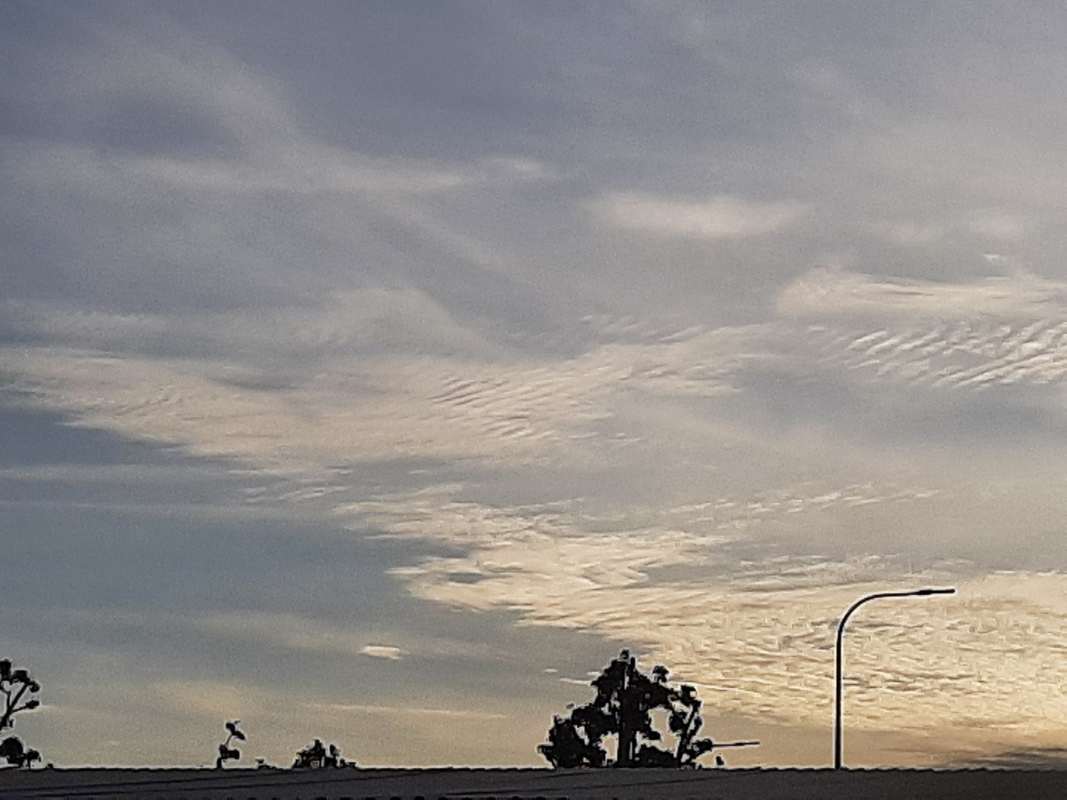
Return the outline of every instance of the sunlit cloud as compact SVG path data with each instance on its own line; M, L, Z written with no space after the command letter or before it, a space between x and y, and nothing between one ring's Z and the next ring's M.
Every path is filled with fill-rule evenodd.
M399 648L391 645L368 644L359 649L361 654L374 658L397 661L401 659L404 655L403 651Z
M1048 602L1066 588L1059 573L988 576L964 558L913 568L906 557L885 544L854 558L823 555L817 539L805 539L810 552L775 552L782 540L766 531L805 530L809 519L847 526L878 507L938 504L956 489L940 478L927 485L895 486L885 481L717 497L650 510L634 506L619 516L582 512L577 497L556 505L504 506L466 500L463 483L352 500L347 472L327 469L338 461L402 451L425 458L461 453L520 464L540 456L569 467L585 463L584 450L615 446L596 426L612 418L619 393L666 398L743 393L749 370L798 369L798 358L849 381L906 377L909 358L954 358L963 352L1008 364L1057 345L1055 333L1039 323L1023 328L989 322L960 337L970 299L987 298L987 312L1014 319L1057 302L1059 289L1049 284L918 285L846 275L827 274L819 295L816 273L783 293L782 319L762 328L691 333L673 341L604 347L571 366L504 368L492 357L421 364L416 382L397 382L405 357L382 356L350 362L331 354L330 336L304 346L319 362L319 374L296 389L223 380L225 365L50 350L9 352L6 364L26 393L89 424L239 460L290 479L263 499L282 504L314 505L356 529L370 528L390 537L445 544L463 553L389 570L416 598L469 610L517 612L520 624L564 628L642 644L686 678L711 688L720 709L800 725L826 699L827 661L835 616L855 596L883 584L957 583L965 600L952 611L909 608L909 619L878 630L857 622L854 638L872 634L855 661L856 678L854 724L874 730L891 723L919 734L935 717L940 725L998 719L1006 737L1020 725L1041 730L1051 685L1046 659L1061 647L1048 626L1059 610ZM404 650L294 619L219 618L202 624L299 649L336 651L399 661ZM349 372L378 362L382 413L358 417L333 410ZM492 428L461 427L468 411L484 422L518 407L528 414L521 426L555 432L500 451ZM806 333L803 347L792 334L797 316L835 326L842 313L889 325L876 333L830 338L830 328ZM954 309L962 321L895 333L900 324L931 317L935 307ZM965 386L997 365L939 376L941 385ZM911 694L924 699L924 715L909 717L903 712ZM593 435L570 444L561 432L585 425ZM1001 701L978 690L984 685L1010 687ZM398 413L406 401L423 409L406 422ZM411 439L413 421L426 420L425 439ZM1048 371L1028 377L1046 383L1059 377ZM1036 631L1050 631L1031 652Z

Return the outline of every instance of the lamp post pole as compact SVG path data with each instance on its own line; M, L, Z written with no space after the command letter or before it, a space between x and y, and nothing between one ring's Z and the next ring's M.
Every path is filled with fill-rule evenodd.
M842 649L845 626L851 615L862 605L875 599L901 597L921 597L956 593L954 588L935 589L930 587L917 590L874 593L861 598L851 605L838 623L836 638L836 686L834 740L834 769L842 769L843 737L843 660Z

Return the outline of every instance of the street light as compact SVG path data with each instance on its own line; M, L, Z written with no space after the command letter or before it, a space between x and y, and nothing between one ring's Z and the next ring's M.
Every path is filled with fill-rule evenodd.
M924 588L916 590L893 592L882 592L871 594L861 598L850 606L841 619L837 628L836 645L836 688L835 711L834 744L834 769L842 769L843 732L842 727L843 680L842 667L842 647L845 625L852 614L863 604L876 599L896 597L922 597L936 595L955 594L955 588Z

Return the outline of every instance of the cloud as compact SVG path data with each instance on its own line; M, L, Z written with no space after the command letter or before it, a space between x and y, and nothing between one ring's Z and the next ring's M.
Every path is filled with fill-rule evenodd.
M1027 749L1016 749L990 755L986 753L974 753L969 756L961 755L959 763L968 767L1020 770L1037 769L1048 769L1067 770L1067 747L1035 747Z
M4 221L26 232L7 262L13 278L6 284L13 304L37 301L66 312L198 310L294 306L360 289L417 293L437 284L443 261L453 270L500 270L501 247L491 248L445 220L434 198L495 191L553 180L557 170L547 161L504 149L483 156L458 159L367 151L319 134L300 117L290 88L223 49L200 40L170 17L98 24L72 18L88 29L77 45L52 52L50 64L37 63L38 54L22 53L36 64L30 80L10 84L7 100L35 122L23 133L4 137L0 176L10 189L0 199ZM160 344L174 327L157 314L127 314L127 332ZM130 227L116 240L109 219L125 219ZM41 109L63 108L55 120ZM71 77L66 83L49 78L60 73Z
M345 714L368 714L372 715L405 716L410 715L428 717L435 717L468 720L495 720L506 719L505 715L492 712L483 712L457 709L432 708L413 706L394 706L334 703L330 704L310 703L309 708L321 711L339 712Z
M201 615L194 623L194 627L201 632L208 632L239 640L250 640L297 651L346 655L372 655L376 657L399 659L404 653L398 648L365 645L366 636L347 627L329 624L317 619L299 615L262 612L244 612L240 613L217 613Z
M888 542L871 537L845 547L810 531L861 529L875 519L898 519L918 505L940 514L957 503L951 480L912 469L906 485L889 481L883 467L866 469L877 481L803 484L739 493L690 495L680 503L624 497L609 513L575 493L551 502L520 504L488 501L496 491L476 469L454 484L425 485L414 491L371 491L342 464L405 453L418 458L479 457L539 476L542 462L601 481L596 454L614 451L627 470L637 468L626 448L663 448L639 439L620 444L630 397L643 412L654 403L753 401L750 375L799 373L813 365L859 382L869 370L878 381L900 379L908 353L1010 359L1050 331L996 321L965 337L932 318L941 298L967 326L966 297L985 296L985 283L941 285L841 273L828 275L830 302L805 300L820 276L809 275L786 290L780 318L763 325L633 337L631 342L602 344L571 360L512 361L502 352L417 359L405 354L359 352L374 342L331 303L275 318L306 368L281 383L249 381L249 368L220 361L108 353L127 319L95 315L65 331L42 317L41 332L50 337L94 337L102 352L27 346L2 351L3 364L24 395L86 423L140 438L179 444L195 453L233 458L279 481L256 501L318 508L354 530L448 548L449 555L433 555L389 570L413 596L448 607L515 614L519 625L570 629L644 646L682 677L708 686L722 710L798 724L810 715L813 697L826 697L833 622L852 597L879 586L951 581L960 585L967 613L909 607L907 622L858 624L852 639L864 641L850 687L856 726L872 730L889 723L918 732L934 717L954 721L975 713L972 697L981 695L982 713L1040 727L1045 682L1033 679L1045 667L1019 650L1059 612L1048 601L1064 591L1063 575L1028 572L991 581L974 565L926 560L916 573ZM400 645L367 644L366 635L301 619L207 618L202 624L291 648L399 658ZM1058 301L1058 288L1038 281L1034 286L999 284L989 303L1008 319ZM221 353L232 337L253 353L263 347L254 319L248 327L204 326ZM654 428L664 438L676 429L703 448L723 432L688 427L675 416ZM772 446L731 426L728 433L751 454ZM1042 632L1034 652L1048 654L1060 646ZM1004 701L984 695L992 683L1008 689ZM904 712L921 697L925 715ZM353 306L373 318L373 302ZM267 341L272 319L257 322ZM177 332L192 326L171 320Z
M973 232L990 239L1008 242L1012 242L1022 239L1027 233L1031 226L1025 218L1019 215L1000 212L982 212L975 215L970 223L970 227Z
M668 537L633 533L618 538L572 533L564 539L539 543L537 534L523 534L512 541L498 534L464 559L436 559L397 572L420 597L464 608L517 612L523 624L591 631L616 641L641 644L681 676L708 686L708 700L720 711L798 723L810 715L812 706L830 708L833 632L838 617L853 599L880 587L956 583L961 591L956 603L876 609L855 623L850 634L850 724L867 729L885 727L920 732L934 717L947 726L963 722L963 716L1002 717L1028 729L1053 733L1047 704L1062 705L1064 698L1052 688L1063 678L1047 659L1061 647L1053 632L1059 604L1049 600L1067 590L1067 576L1028 574L983 578L951 565L909 576L905 564L893 560L811 561L785 556L745 571L729 544L685 547ZM652 577L657 569L682 564L692 568L684 582ZM482 581L454 584L446 576L458 570L481 569Z
M167 191L204 195L217 194L239 198L244 195L279 193L297 195L342 195L351 193L368 195L421 194L457 188L469 182L461 173L432 165L422 165L401 159L374 159L310 141L296 144L289 142L284 153L266 151L261 157L238 160L177 158L161 156L150 157L99 152L89 148L21 143L8 146L16 161L7 165L8 178L20 185L48 190L61 186L67 191L116 196L138 192Z
M872 229L876 234L900 245L913 247L932 244L942 239L946 234L945 225L903 220L896 220L873 223Z
M205 358L225 359L236 368L243 366L249 374L265 366L263 357L269 353L269 367L276 372L291 371L293 363L303 357L349 356L363 354L435 352L481 354L500 354L499 346L487 340L476 327L463 323L425 292L415 289L366 288L331 292L318 303L268 309L158 314L91 311L38 302L0 303L0 323L24 336L73 347L147 356L183 356L193 353Z
M307 516L389 549L388 585L438 607L490 613L544 637L552 627L639 646L707 690L709 706L800 727L830 710L833 625L844 606L867 589L935 581L960 585L952 603L871 608L849 629L849 714L862 729L985 729L986 745L1010 752L1035 731L1057 747L1052 717L1062 717L1063 649L1055 631L1065 587L1062 494L1067 285L1047 253L1058 252L1060 121L1013 113L1017 88L960 76L961 50L957 19L905 31L844 16L828 27L791 14L771 18L625 7L610 22L470 14L424 47L343 47L346 61L296 70L256 37L275 17L242 28L244 61L168 19L83 26L66 42L21 47L22 79L5 82L2 101L16 109L0 168L11 277L0 313L5 400L75 425L185 453L225 467L235 515ZM462 660L473 676L501 657L490 638L476 647L308 615L249 610L198 614L182 635L259 643L281 658L413 657L387 673L436 658ZM127 512L171 472L50 464L2 470L20 510L58 501L45 493L59 483L119 483ZM161 687L166 710L233 702L238 685ZM394 701L331 706L344 718L455 714ZM434 29L374 15L316 28L352 36ZM640 48L607 47L593 30L630 30ZM951 34L952 46L901 52L911 38ZM1035 272L990 276L1010 263L1031 265ZM506 42L486 71L484 42ZM176 501L165 507L189 520L195 513ZM722 242L712 258L691 243ZM225 23L206 38L227 41Z
M15 387L44 405L129 436L181 445L194 454L241 458L262 468L317 470L324 464L398 456L537 459L572 453L588 431L612 420L612 398L620 393L711 397L732 391L730 379L740 364L761 358L759 352L736 354L735 347L746 331L715 333L646 345L606 345L571 359L500 359L500 354L419 293L372 291L341 297L311 311L240 314L228 319L199 315L161 319L115 315L14 314L19 323L55 342L98 346L99 350L45 346L0 349L0 363L15 376ZM194 360L176 355L120 352L147 330L170 333L168 350L206 348L208 357ZM611 450L625 443L623 437L596 435L599 444ZM443 346L454 353L451 358L418 353ZM247 353L246 364L232 357ZM284 458L277 445L286 440Z
M959 283L883 278L840 270L815 269L792 282L780 293L777 306L781 314L809 324L805 334L822 365L847 370L871 380L960 389L983 389L995 386L1057 384L1067 376L1067 326L1061 321L1067 309L1067 284L1027 274Z
M370 644L364 646L360 649L360 653L374 658L389 660L400 660L405 654L400 648L390 645Z
M207 716L211 715L229 718L247 717L251 714L263 714L269 710L271 693L254 690L250 687L220 681L208 680L176 681L159 681L149 686L148 691L155 696L158 702L168 707L171 712L186 715Z
M622 192L607 194L590 202L588 207L598 219L617 227L659 235L711 240L737 239L765 235L784 229L796 222L809 209L804 204L792 202L753 202L726 195L715 196L702 201L694 201L646 194Z
M777 307L780 313L791 316L810 317L861 314L872 316L920 316L940 318L979 318L986 315L1038 318L1062 315L1067 308L1067 283L1047 279L1031 274L991 277L966 283L880 277L856 272L821 268L809 271L785 287L778 296Z

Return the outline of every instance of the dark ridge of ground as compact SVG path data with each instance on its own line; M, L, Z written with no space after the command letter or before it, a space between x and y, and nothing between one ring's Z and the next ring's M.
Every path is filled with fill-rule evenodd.
M32 798L81 798L87 800L129 800L136 797L157 800L436 800L533 800L663 800L678 798L713 800L997 800L1008 798L1067 800L1067 771L977 769L949 770L710 769L706 770L635 769L582 770L441 768L437 769L350 769L299 771L276 769L56 769L0 772L0 799L25 800Z

